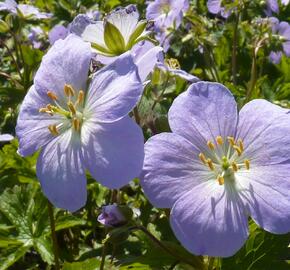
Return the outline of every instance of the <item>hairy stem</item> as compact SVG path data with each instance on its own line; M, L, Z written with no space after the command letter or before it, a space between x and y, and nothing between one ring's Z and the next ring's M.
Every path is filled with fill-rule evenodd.
M55 223L53 211L53 207L51 203L48 200L48 211L50 223L51 230L51 234L53 243L53 248L55 264L55 268L56 270L60 270L59 256L57 240L55 228Z
M232 71L233 81L234 85L237 85L237 56L238 38L238 27L240 19L240 15L239 12L236 16L236 21L235 21L233 37L232 55Z

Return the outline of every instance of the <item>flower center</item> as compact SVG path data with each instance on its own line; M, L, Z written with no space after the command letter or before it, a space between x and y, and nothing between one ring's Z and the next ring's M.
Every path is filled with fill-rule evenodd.
M56 114L63 116L69 120L71 126L75 131L79 132L84 119L83 114L84 91L80 90L76 96L76 92L71 85L65 84L64 88L64 92L66 99L65 105L61 105L59 102L59 97L52 91L48 91L47 96L51 99L52 103L49 104L44 107L39 109L39 113L46 113L52 116ZM51 133L55 136L59 135L64 128L64 123L60 123L59 125L49 125L48 128Z
M226 140L220 136L217 136L215 142L209 140L207 143L207 148L210 150L206 152L207 156L203 153L199 153L199 158L204 165L211 171L214 173L216 179L221 186L226 182L230 183L235 180L235 173L243 169L250 170L250 161L244 157L244 145L242 139L235 140L235 137L227 137Z

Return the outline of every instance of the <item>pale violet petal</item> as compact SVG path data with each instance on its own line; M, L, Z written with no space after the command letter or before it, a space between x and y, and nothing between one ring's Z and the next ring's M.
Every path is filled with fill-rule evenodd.
M12 135L8 134L0 134L0 142L8 142L14 139L14 137Z
M105 48L107 48L106 44L105 46L104 35L104 23L101 21L97 21L97 22L93 24L89 24L85 29L81 35L81 36L83 39L83 40L91 43L95 43Z

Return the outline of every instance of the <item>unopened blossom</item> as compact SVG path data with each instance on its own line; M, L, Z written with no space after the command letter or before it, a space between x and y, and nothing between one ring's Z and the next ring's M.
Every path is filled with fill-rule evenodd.
M73 211L82 207L86 201L86 169L99 182L107 187L114 189L120 188L139 175L143 162L144 152L143 135L141 130L128 115L139 99L142 93L142 86L137 69L130 54L124 54L111 64L96 72L88 83L88 72L92 55L90 45L74 35L70 35L64 40L59 40L55 43L44 57L39 69L36 74L33 85L28 92L22 104L17 122L16 132L19 139L19 154L23 156L30 155L41 148L37 163L37 175L44 193L55 206Z
M41 38L44 34L44 32L41 27L37 26L32 26L34 27L31 27L30 31L27 37L35 49L39 49L42 45L43 44L41 40Z
M135 5L130 5L124 8L118 8L113 11L107 15L103 21L95 21L89 24L84 20L85 26L82 33L75 33L80 35L84 40L90 42L92 45L92 47L96 53L106 56L117 56L131 49L135 44L144 39L146 39L148 32L146 29L147 22L143 20L139 21L139 14L137 9ZM81 26L79 23L79 28Z
M270 19L272 27L272 33L277 36L282 44L282 50L280 51L272 51L270 54L269 58L272 63L276 64L280 63L282 55L283 54L284 54L288 57L290 57L290 24L284 21L280 22L277 18L271 17Z
M4 0L6 1L0 3L0 11L5 10L10 12L14 14L19 14L22 16L26 18L39 19L46 19L52 17L52 14L50 13L40 12L39 9L31 5L25 4L18 4L13 0Z
M65 26L61 25L56 25L49 31L48 35L49 41L52 46L56 41L60 39L64 39L68 36L69 32L67 28Z
M270 232L278 234L290 232L290 172L290 135L290 118L289 111L262 99L253 100L244 106L238 114L237 105L230 91L221 84L206 82L198 82L190 86L187 91L178 96L174 101L169 111L169 122L172 133L162 133L150 138L145 146L145 157L141 183L145 193L154 206L162 208L171 208L170 220L173 231L184 247L194 254L224 257L231 256L241 248L248 237L248 220L249 216L261 227Z
M112 227L119 226L125 223L126 223L127 219L122 212L122 210L119 205L113 204L111 205L107 205L102 207L102 211L100 215L98 217L98 221L102 224L108 227Z

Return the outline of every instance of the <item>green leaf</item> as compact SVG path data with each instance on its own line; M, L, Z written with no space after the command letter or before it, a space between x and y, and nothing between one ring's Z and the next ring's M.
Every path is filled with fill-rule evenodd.
M77 217L71 215L68 215L64 216L60 216L56 221L56 231L57 231L69 228L76 226L81 226L86 224L86 221Z
M0 33L4 33L8 31L9 31L9 25L4 21L0 19Z
M32 244L32 242L31 241L27 241L24 245L22 245L11 252L7 255L5 257L5 255L0 258L0 270L4 270L7 269L22 257L23 257L26 252L31 248Z
M115 53L117 56L125 51L125 42L123 37L118 28L111 23L107 21L106 21L104 29L104 37L105 43L111 52Z
M96 258L91 258L81 262L75 262L71 263L65 262L62 270L98 270L100 266L100 260Z
M43 237L44 238L37 238L34 242L34 246L37 251L41 256L42 259L49 264L53 264L54 258L53 254L52 243L51 238L47 238Z
M129 39L128 44L126 46L126 50L127 50L131 49L134 44L136 44L136 41L139 37L144 31L147 25L147 21L143 21L145 20L138 22L137 26L134 31L131 35Z

